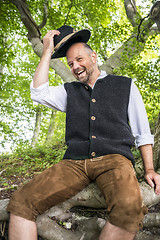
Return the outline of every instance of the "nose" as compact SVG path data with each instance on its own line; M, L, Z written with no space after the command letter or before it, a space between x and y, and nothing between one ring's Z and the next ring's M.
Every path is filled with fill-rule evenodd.
M73 70L75 70L79 68L80 66L79 62L77 61L76 60L73 64Z

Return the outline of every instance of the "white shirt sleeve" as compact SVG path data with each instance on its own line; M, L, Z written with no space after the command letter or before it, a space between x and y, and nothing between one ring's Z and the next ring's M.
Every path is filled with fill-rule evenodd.
M131 130L133 135L135 139L135 143L136 147L137 147L148 144L154 144L154 136L152 135L151 134L147 115L143 101L142 97L137 87L134 83L133 81L132 81L130 93L130 96L128 108L128 114ZM49 86L48 82L44 84L37 88L33 88L33 81L30 86L31 92L31 99L34 101L53 109L58 110L64 112L66 112L67 100L67 94L64 85L56 86Z
M137 147L148 144L154 144L154 137L155 136L151 135L150 128L147 115L143 101L142 97L137 87L133 81L132 81L130 93L130 96L128 108L128 113L130 125L132 132L133 135L135 139L135 143L136 147Z
M30 86L31 92L31 99L34 101L46 106L50 108L64 112L66 112L67 99L67 95L64 85L56 86L49 86L49 84L48 82L36 88L33 87L33 83L32 81Z

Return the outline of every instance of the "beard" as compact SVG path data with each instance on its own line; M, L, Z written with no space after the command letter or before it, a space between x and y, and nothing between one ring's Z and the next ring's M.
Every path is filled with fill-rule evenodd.
M90 67L88 70L86 67L82 67L77 69L74 71L74 74L77 80L81 82L86 83L89 81L91 76L93 72L93 67Z

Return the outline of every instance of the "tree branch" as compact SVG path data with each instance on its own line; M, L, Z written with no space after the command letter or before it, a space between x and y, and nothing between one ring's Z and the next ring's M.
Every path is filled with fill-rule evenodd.
M36 23L33 19L30 13L30 11L26 2L26 0L8 0L16 6L19 11L21 18L21 19L28 31L28 38L29 40L34 37L40 37L41 35L40 31L37 24Z
M137 11L135 0L124 0L125 10L126 10L126 14L131 23L133 27L136 27L137 25L137 18L138 20L141 19L140 15Z
M118 47L117 51L108 58L103 65L100 66L100 70L104 70L105 71L109 74L113 74L113 70L117 68L125 67L125 62L127 63L131 60L131 56L137 56L143 50L144 46L144 41L143 44L139 44L139 43L136 38L136 34L134 33L127 41L123 43L123 44L119 49ZM123 56L125 56L125 60L124 62ZM128 62L127 60L128 57Z
M40 34L41 36L39 29L37 25L34 21L30 13L29 9L25 0L9 0L14 4L15 4L19 11L21 16L22 21L28 30L28 35L34 51L39 57L41 57L43 49L43 45L40 39ZM142 50L144 46L144 44L141 47L136 41L136 37L135 32L123 45L123 46L116 51L114 55L113 55L108 59L106 61L99 69L104 70L108 73L113 74L113 70L118 67L120 67L124 64L123 59L122 57L124 53L128 56L128 60L133 54L139 54ZM66 82L70 82L74 80L76 80L75 79L65 64L58 59L54 60L51 60L51 62L50 67L54 69L59 76ZM141 19L140 15L137 12L135 1L136 0L124 0L126 11L126 13L128 17L131 21L133 25L137 26L136 19ZM144 29L148 28L151 30L151 25L152 26L154 22L150 20L148 20L143 22L143 32L143 38L138 40L141 41L143 40L143 44L147 38L149 37L146 35L146 31L144 31ZM156 34L160 32L157 32L152 29L152 31L148 34ZM45 0L45 5L46 3L47 0ZM71 5L72 7L72 3L71 1ZM40 25L42 26L44 23Z
M160 1L157 1L152 7L150 13L150 18L156 23L159 30L160 32Z
M143 49L148 36L152 35L156 35L160 33L157 28L153 27L152 27L154 23L153 19L157 21L158 21L160 14L158 15L157 16L157 12L159 13L160 2L158 2L158 4L153 5L152 9L151 10L153 17L147 18L150 16L148 15L146 20L143 21L143 20L140 15L137 11L135 0L124 0L125 8L127 16L133 26L137 28L138 33L138 35L136 31L134 31L130 38L125 42L123 44L119 49L106 60L104 64L100 66L100 70L104 70L109 74L113 74L113 70L117 68L125 67L124 64L123 55L125 55L125 59L131 60L131 56L138 56Z
M41 29L45 26L47 22L48 10L48 0L44 0L44 12L43 19L42 23L37 27L40 29Z
M67 16L65 20L64 25L65 25L68 19L69 15L70 12L72 7L73 1L74 0L71 0L71 4L67 14Z
M30 13L30 11L26 2L26 0L8 0L11 2L17 7L20 13L22 21L26 27L28 31L28 38L32 45L32 47L35 53L40 57L42 56L43 49L43 45L40 38L41 34L38 26L33 19ZM55 70L55 71L64 81L69 82L73 81L75 79L68 68L66 66L63 62L58 59L54 60L51 60L50 67ZM43 20L43 25L41 22L41 26L43 26L44 22ZM47 2L47 0L45 0L45 5Z
M52 59L50 63L50 67L55 70L56 74L57 74L66 82L70 82L75 81L75 79L71 73L69 69L61 60L57 59ZM40 57L42 56L43 49L43 45L40 39L38 38L32 38L31 41L32 47L35 53Z
M38 232L41 237L52 240L53 239L59 240L63 239L68 240L77 240L81 239L86 240L92 239L99 240L99 234L106 221L105 219L100 220L98 217L88 218L83 217L81 218L76 217L76 214L72 214L71 208L75 206L84 206L97 209L106 209L106 204L105 200L103 196L100 192L95 183L91 183L84 189L76 195L70 199L60 204L53 207L47 211L43 214L38 216L36 223L38 228ZM139 184L140 186L143 198L144 204L150 207L151 206L157 204L160 200L160 195L156 195L153 188L151 188L147 183L143 182ZM9 216L6 211L6 208L8 204L8 199L4 200L0 200L0 221L7 221ZM58 221L67 221L69 218L72 226L76 225L74 231L68 230L58 225ZM154 221L154 225L159 226L159 219ZM152 238L150 235L150 238L135 238L138 239L159 239L157 238ZM144 219L146 225L148 225L148 218ZM149 218L152 219L154 215L149 215ZM159 217L159 214L155 215Z

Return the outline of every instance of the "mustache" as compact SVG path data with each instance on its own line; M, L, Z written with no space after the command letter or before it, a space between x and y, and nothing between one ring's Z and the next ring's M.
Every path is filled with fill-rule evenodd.
M87 69L84 67L76 69L75 68L74 72L77 76L78 72L83 71L85 71Z

